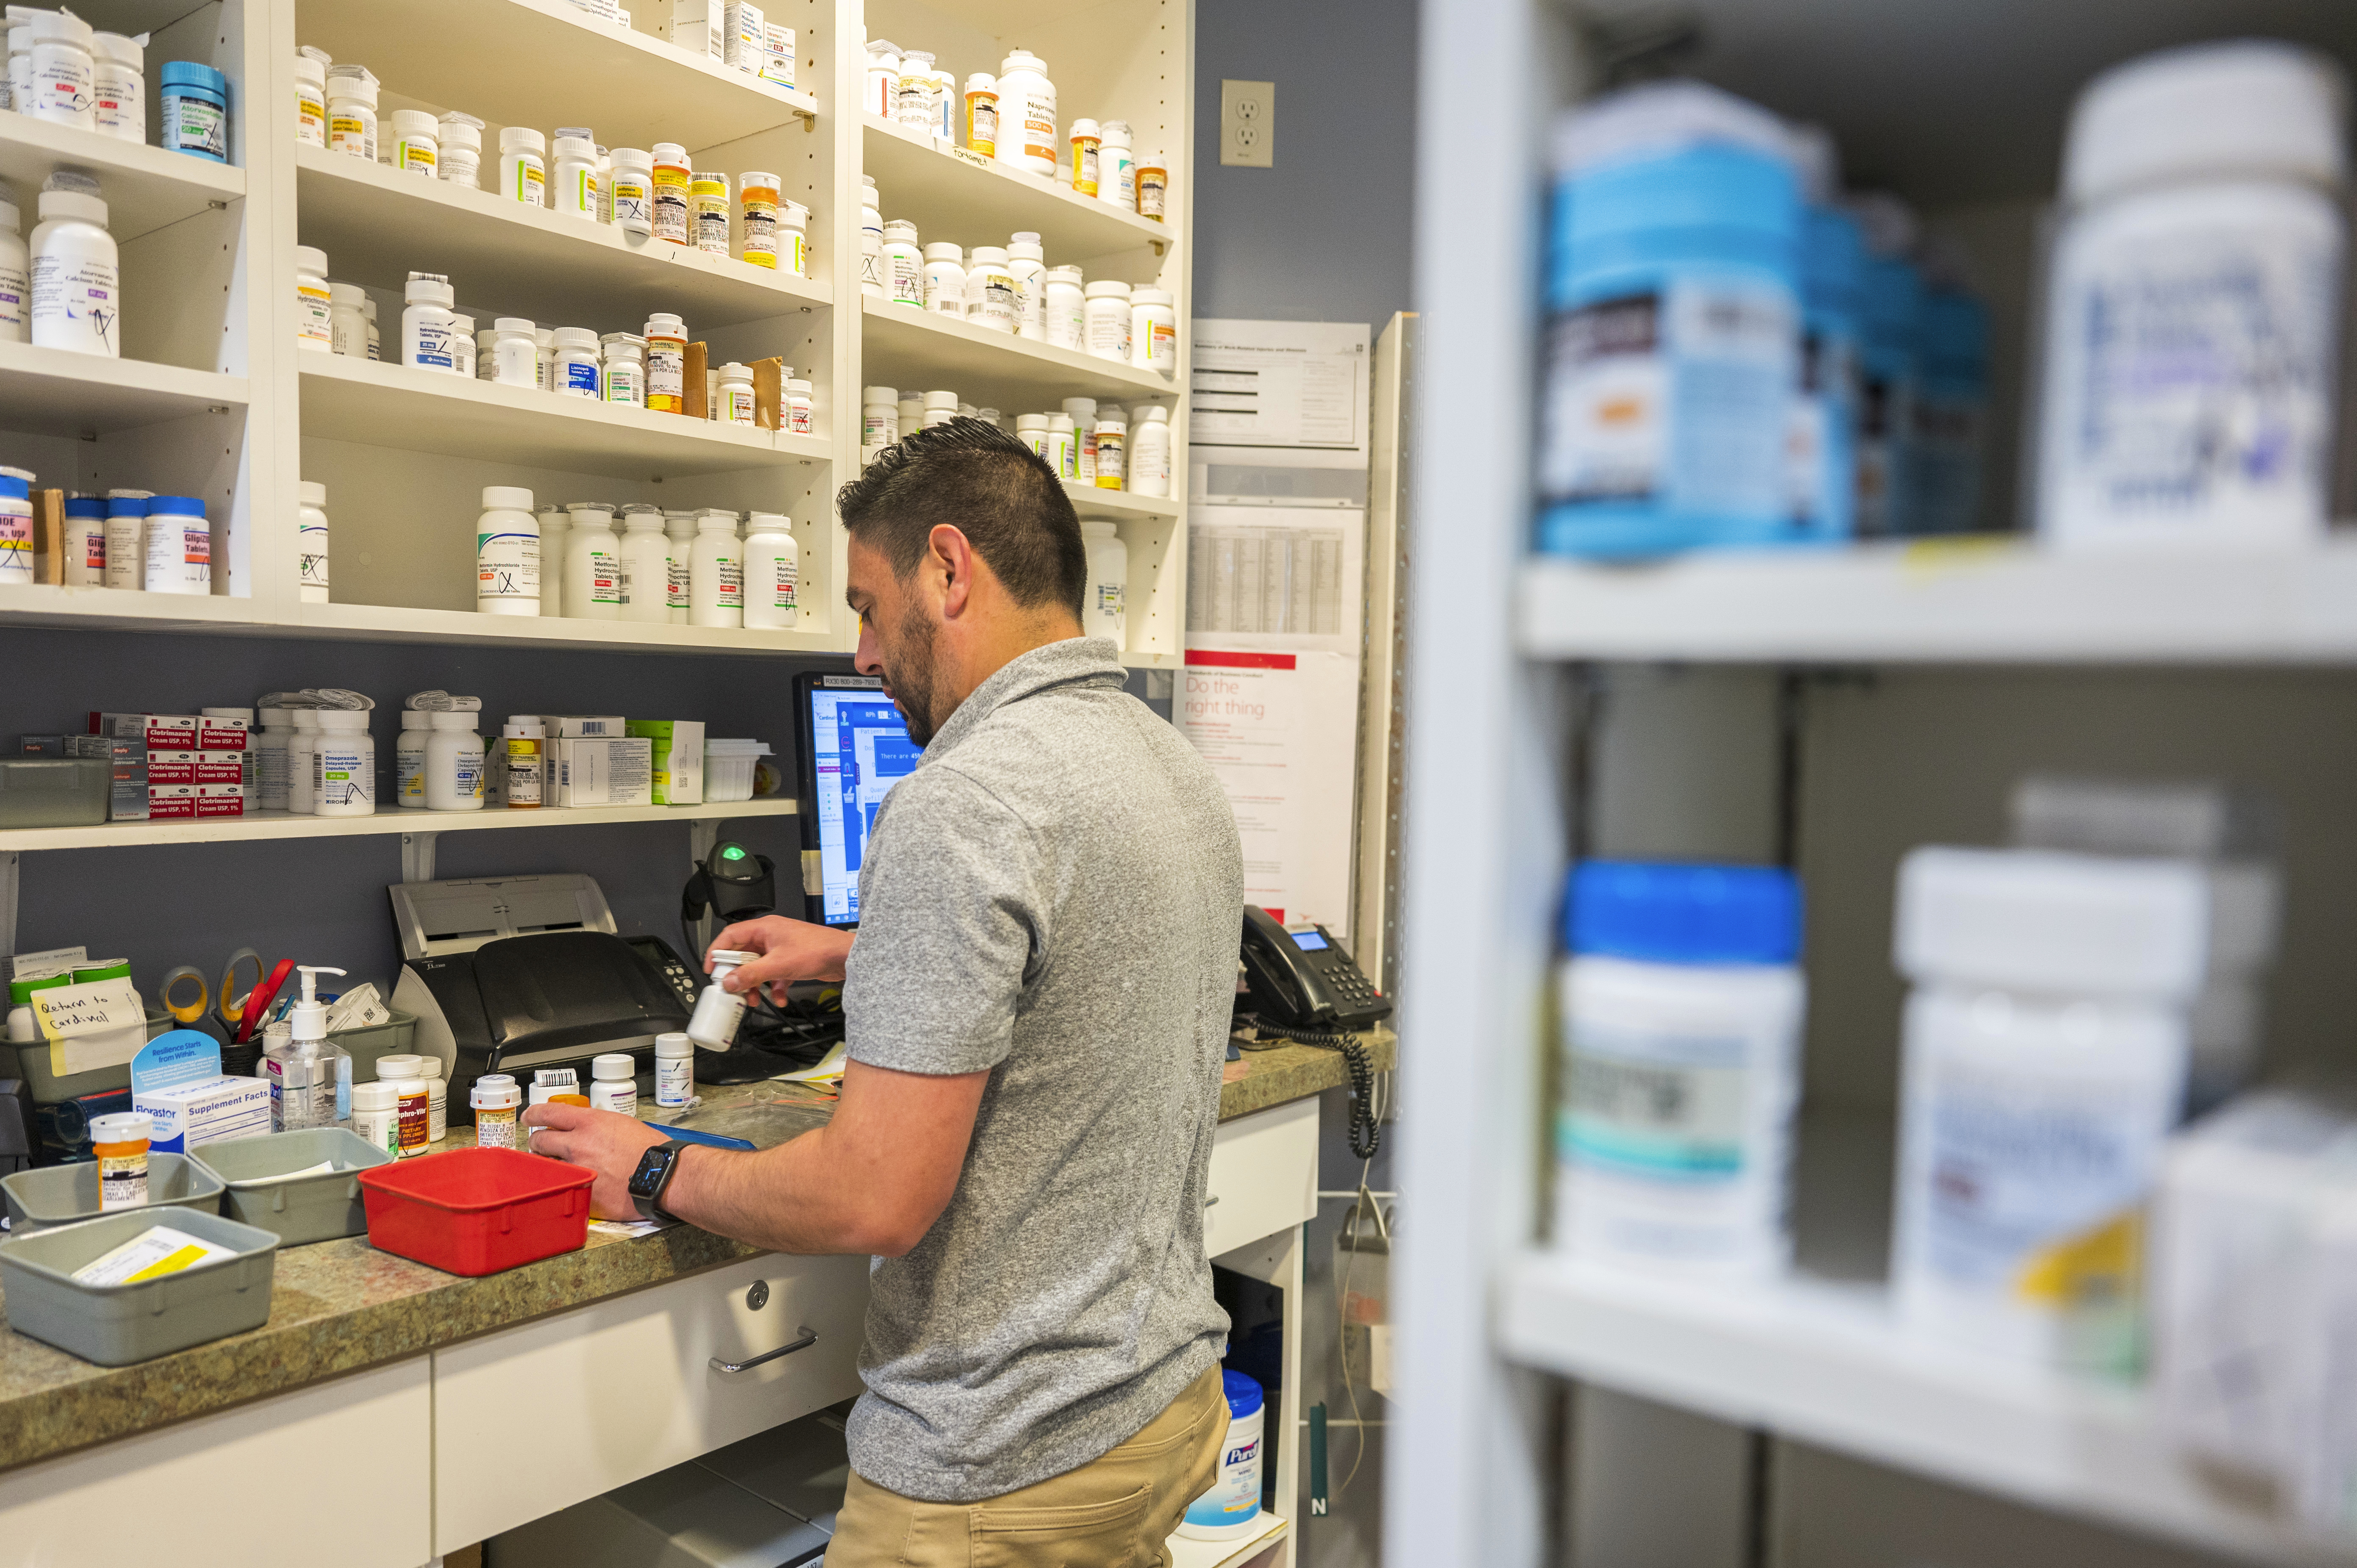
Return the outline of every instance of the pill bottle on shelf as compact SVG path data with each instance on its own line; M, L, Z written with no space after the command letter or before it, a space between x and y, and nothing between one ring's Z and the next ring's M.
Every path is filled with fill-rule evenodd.
M995 156L997 160L1030 173L1052 178L1056 175L1061 150L1057 134L1057 97L1043 62L1027 50L1017 49L1005 58L998 77L999 137Z
M1125 648L1125 606L1128 568L1127 550L1113 522L1090 519L1080 523L1085 546L1088 578L1084 594L1082 620L1083 635L1111 639L1118 649Z
M938 390L923 392L920 420L920 428L929 428L948 424L959 415L959 399L953 391Z
M590 1107L630 1116L637 1114L638 1096L635 1080L636 1068L632 1058L624 1053L605 1053L594 1057L591 1065L592 1081L589 1087Z
M778 176L767 172L747 171L738 177L739 226L741 259L748 264L779 271L781 236L780 231L780 202ZM802 269L790 263L782 269L799 274Z
M546 138L535 128L511 125L502 128L500 138L500 191L503 196L522 203L544 208L548 205L547 191Z
M1136 210L1139 216L1160 221L1166 221L1168 177L1167 163L1159 153L1149 155L1139 161L1135 171Z
M1063 482L1077 482L1079 445L1073 416L1060 413L1048 417L1043 456Z
M298 49L293 63L296 88L296 126L298 145L325 148L328 145L327 96L327 66L320 59Z
M1900 865L1894 945L1897 966L1911 983L1902 1029L1900 1132L1890 1281L1900 1325L2025 1363L2130 1374L2140 1359L2144 1211L2182 1104L2190 1058L2189 1007L2206 977L2210 918L2206 879L2198 861L1930 846L1912 851Z
M329 70L327 81L328 145L331 151L373 162L377 134L378 83L361 68Z
M1019 303L1008 250L997 247L978 245L972 252L966 285L967 317L976 327L1014 335L1019 326Z
M478 347L479 377L507 387L534 387L538 386L537 350L534 323L523 318L496 318L488 348L479 335Z
M1150 370L1167 378L1174 376L1177 360L1175 300L1169 290L1140 286L1130 295L1131 362L1137 368Z
M294 731L285 746L285 810L295 815L312 816L314 801L314 756L320 736L317 709L304 708L291 711Z
M1651 1272L1722 1279L1765 1279L1781 1272L1791 1255L1786 1200L1806 991L1799 961L1802 889L1789 872L1769 867L1592 860L1574 867L1566 897L1558 990L1560 1088L1555 1117L1555 1248L1575 1256Z
M649 317L642 329L647 347L645 405L651 412L678 414L685 413L684 381L686 329L679 316L660 312Z
M479 714L473 713L436 712L430 714L425 764L425 808L434 811L479 811L485 805L484 743L475 728Z
M655 239L684 246L692 244L692 173L685 148L678 144L657 143L652 149L651 184L652 197L651 232Z
M595 402L602 398L602 382L598 336L591 329L580 328L559 328L554 331L555 357L553 373L554 392Z
M798 202L787 200L782 203L779 220L777 269L798 277L808 277L810 254L808 231L811 209Z
M896 83L892 108L887 114L906 129L929 135L935 120L933 70L934 55L920 50L904 51Z
M92 128L101 134L137 145L146 143L144 48L138 40L120 34L102 31L92 34Z
M1125 121L1107 120L1100 127L1099 179L1098 199L1120 210L1133 212L1136 209L1135 167L1132 147L1132 130Z
M690 185L691 219L694 247L706 253L726 257L731 252L731 235L729 178L725 173L701 172L692 174Z
M871 459L874 453L896 443L899 438L897 389L872 386L863 389L861 439L864 461Z
M539 810L545 805L548 773L544 726L537 721L519 722L513 718L503 727L501 742L505 756L505 806L511 810Z
M721 366L719 372L719 422L737 425L750 426L756 424L756 404L753 374L749 367L733 361Z
M1097 198L1100 188L1101 139L1098 123L1092 119L1079 118L1071 123L1067 137L1069 154L1064 171L1066 183L1075 194L1091 199Z
M615 621L623 618L624 566L620 542L612 529L612 510L602 505L577 503L566 509L570 528L563 559L563 599L567 617Z
M482 512L478 524L478 613L536 617L541 613L540 588L542 564L538 525L532 513L533 491L516 487L486 487L482 492Z
M451 339L454 332L453 287L445 276L411 272L404 288L405 307L403 314L403 363L413 368L455 373L457 366Z
M785 428L792 434L814 435L813 387L807 380L789 380L784 382L783 392Z
M559 135L553 145L552 188L554 210L565 215L593 222L601 221L604 198L599 170L600 162L594 141L586 137Z
M1047 451L1047 416L1043 414L1023 414L1017 417L1015 433L1019 440L1035 454L1046 460Z
M608 156L611 166L611 222L630 235L643 239L652 234L655 216L654 189L654 158L649 151L636 148L613 148Z
M1072 420L1075 446L1075 480L1081 484L1093 487L1095 482L1095 451L1097 415L1097 401L1090 398L1071 398L1062 401L1061 409Z
M623 508L624 532L620 544L622 575L628 591L621 607L621 619L637 623L666 623L668 619L669 542L664 532L664 519L660 510L640 502Z
M907 220L890 220L884 224L881 254L885 276L886 297L892 303L923 308L927 299L926 281L929 249L919 244L917 225Z
M1119 491L1125 488L1127 437L1127 423L1123 411L1117 406L1109 405L1099 413L1096 423L1094 462L1096 488Z
M0 341L27 341L29 328L30 252L21 231L21 216L11 193L0 189Z
M1168 498L1171 493L1172 473L1172 446L1168 408L1150 404L1137 411L1137 419L1130 432L1127 489L1134 494Z
M866 44L866 64L863 81L862 110L888 120L896 119L899 83L902 67L902 59L897 46L886 40L870 40Z
M744 542L745 584L744 625L751 628L791 629L799 626L799 547L791 533L790 519L781 514L756 512L749 514Z
M605 402L643 407L645 400L645 339L630 333L607 334L602 340L602 395Z
M69 11L20 11L13 16L12 37L17 26L27 30L29 46L29 74L18 97L16 109L33 118L90 130L94 127L92 27Z
M297 337L298 347L323 351L333 351L332 293L327 275L328 262L323 252L314 247L297 245L294 250Z
M467 379L477 379L477 351L479 338L476 317L454 313L452 317L452 354L454 372Z
M29 242L29 335L34 345L111 357L120 357L119 315L123 305L118 246L108 231L108 207L89 177L62 171L51 175L38 199L39 221Z
M229 136L228 80L223 73L199 62L169 61L159 71L159 111L158 146L221 164L228 162Z
M211 587L211 534L200 498L158 496L147 500L145 537L145 565L142 585L147 592L193 596L210 595Z
M998 90L996 77L985 71L969 74L964 85L964 145L969 150L984 156L995 156L998 133Z
M325 484L316 481L298 481L298 558L300 603L330 603L329 549L329 521L326 510L327 494Z
M540 391L550 392L554 390L555 349L554 328L535 326L533 329L535 373L535 384Z
M439 156L436 176L441 181L469 189L479 188L483 123L471 115L452 112L444 113L438 121Z
M952 242L936 242L925 244L923 278L924 306L927 312L964 317L966 273L962 247Z
M879 199L873 176L863 176L861 188L860 232L861 252L859 282L861 294L876 297L888 297L883 252L884 240L884 223L878 204Z
M368 339L367 296L361 285L331 281L330 285L330 346L333 352L349 357L364 359L368 357Z
M430 177L439 177L441 124L436 116L421 111L395 110L392 116L393 136L393 166L396 171Z
M1117 280L1100 280L1085 285L1086 351L1095 357L1127 364L1131 359L1132 306L1130 285Z
M69 497L64 505L65 537L63 583L74 586L104 586L106 553L105 530L106 503L100 499Z
M1015 299L1017 335L1034 341L1046 340L1046 272L1043 248L1038 232L1015 232L1005 251Z
M744 580L742 553L733 513L707 513L699 519L691 558L690 586L690 625L711 628L742 628L743 622Z
M663 513L667 547L667 618L670 624L687 625L690 618L692 560L698 527L698 516L692 510L668 510Z
M370 712L362 710L324 709L318 713L319 736L312 755L312 815L323 817L353 817L373 815L376 770L374 742L369 731Z
M417 810L426 809L425 760L432 714L405 708L401 712L401 727L395 748L395 799L397 808ZM273 809L265 800L264 809Z
M1087 343L1084 281L1081 268L1068 265L1049 268L1045 274L1043 329L1045 340L1052 346L1085 352Z
M363 295L361 306L365 320L365 345L366 358L372 362L382 359L381 336L378 320L378 309L374 298Z

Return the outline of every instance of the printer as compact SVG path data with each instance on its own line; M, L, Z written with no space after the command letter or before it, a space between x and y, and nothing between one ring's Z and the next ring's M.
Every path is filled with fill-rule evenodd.
M649 1070L657 1035L685 1030L696 989L694 976L660 938L621 939L608 903L592 877L575 874L552 875L400 884L389 889L404 960L391 1005L417 1018L414 1051L440 1058L448 1082L450 1120L470 1122L468 1094L476 1078L490 1072L510 1073L528 1086L538 1067L572 1066L587 1090L591 1058L603 1053L629 1053Z

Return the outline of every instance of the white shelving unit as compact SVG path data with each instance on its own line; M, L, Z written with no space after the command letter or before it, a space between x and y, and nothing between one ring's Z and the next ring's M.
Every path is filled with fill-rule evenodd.
M640 822L707 822L796 814L794 800L767 799L677 807L662 806L455 811L386 810L371 816L328 818L271 812L233 819L110 823L83 827L12 830L0 837L10 851L61 850L251 841L284 841L612 824Z
M1418 558L1406 799L1402 1036L1450 1045L1405 1057L1402 1183L1437 1220L1402 1237L1398 1427L1388 1449L1386 1559L1521 1568L1554 1562L1811 1563L1772 1479L1786 1444L1943 1484L2010 1530L2104 1546L2103 1562L2138 1562L2158 1547L2262 1564L2357 1563L2357 1539L2321 1540L2175 1452L2141 1387L1989 1360L1908 1334L1892 1319L1880 1282L1881 1219L1843 1232L1844 1270L1821 1269L1826 1206L1878 1211L1889 1194L1888 1135L1899 989L1887 952L1894 857L1930 832L1989 843L2019 768L2299 779L2313 738L2280 715L2357 698L2357 535L2299 553L2081 556L1987 539L1604 565L1531 557L1530 428L1500 413L1499 389L1534 386L1547 124L1603 81L1608 56L1631 43L1625 5L1442 3L1422 12L1416 274L1427 280L1417 482L1448 543ZM1789 857L1810 878L1808 1096L1796 1205L1804 1265L1779 1282L1735 1291L1572 1265L1544 1249L1554 948L1565 865L1635 840L1660 855ZM2357 55L2357 15L2254 20L2229 5L2192 4L2158 17L2069 0L2027 28L1967 27L1935 8L1704 0L1686 67L1784 114L1829 123L1853 171L1919 199L1933 230L1967 243L1996 312L1992 494L2030 494L2012 471L2046 202L2070 96L2093 70L2155 47L2287 28L2349 64ZM1749 1464L1628 1463L1644 1495L1613 1499L1619 1527L1649 1509L1738 1521L1725 1552L1653 1557L1617 1534L1618 1559L1579 1535L1579 1485L1613 1434L1576 1425L1581 1384L1750 1430ZM2339 927L2316 893L2338 886L2350 813L2335 785L2296 811L2288 846L2293 943ZM1820 1528L1857 1562L1994 1563L1957 1512L1936 1545L1873 1542L1875 1500ZM2278 979L2284 1035L2342 1032L2344 1000L2294 952ZM1881 1154L1828 1165L1812 1124L1820 1100L1875 1118ZM1952 787L1939 770L1978 746L1996 760ZM1641 701L1643 683L1710 700ZM2095 1560L2020 1552L2009 1565Z

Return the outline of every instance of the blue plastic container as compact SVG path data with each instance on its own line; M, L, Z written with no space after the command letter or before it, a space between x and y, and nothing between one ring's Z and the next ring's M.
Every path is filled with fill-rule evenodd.
M1564 915L1563 945L1570 954L1670 964L1788 964L1798 961L1802 924L1802 886L1791 872L1779 868L1692 863L1589 860L1573 868Z
M1860 300L1860 402L1857 429L1858 483L1856 532L1864 538L1906 532L1907 446L1912 424L1917 376L1917 337L1922 288L1917 268L1903 257L1869 255L1865 263Z
M1555 199L1548 253L1544 403L1539 444L1539 548L1547 553L1601 557L1654 556L1696 547L1794 543L1786 449L1800 363L1802 201L1791 160L1770 147L1781 134L1761 111L1689 83L1650 91L1682 93L1697 113L1693 134L1646 136L1588 161L1567 160ZM1747 138L1745 121L1757 119L1765 128Z
M1790 449L1792 518L1797 533L1804 539L1830 543L1848 539L1854 533L1857 488L1856 434L1858 395L1858 312L1865 250L1857 225L1848 214L1831 208L1812 208L1805 213L1802 261L1803 337L1799 379Z
M195 61L170 61L162 66L159 80L160 122L159 145L165 148L223 163L228 162L229 140L228 81L222 73Z
M1982 302L1959 289L1941 287L1923 293L1918 317L1916 387L1906 459L1908 492L1902 518L1907 533L1955 535L1976 528L1983 443L1988 403L1987 313Z

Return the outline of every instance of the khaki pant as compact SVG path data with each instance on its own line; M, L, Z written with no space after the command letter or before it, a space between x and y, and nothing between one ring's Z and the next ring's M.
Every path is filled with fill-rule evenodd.
M1165 1543L1189 1503L1210 1487L1216 1477L1230 1414L1216 1363L1133 1438L1077 1469L978 1504L943 1504L912 1500L852 1475L824 1568L1166 1568L1170 1561Z

